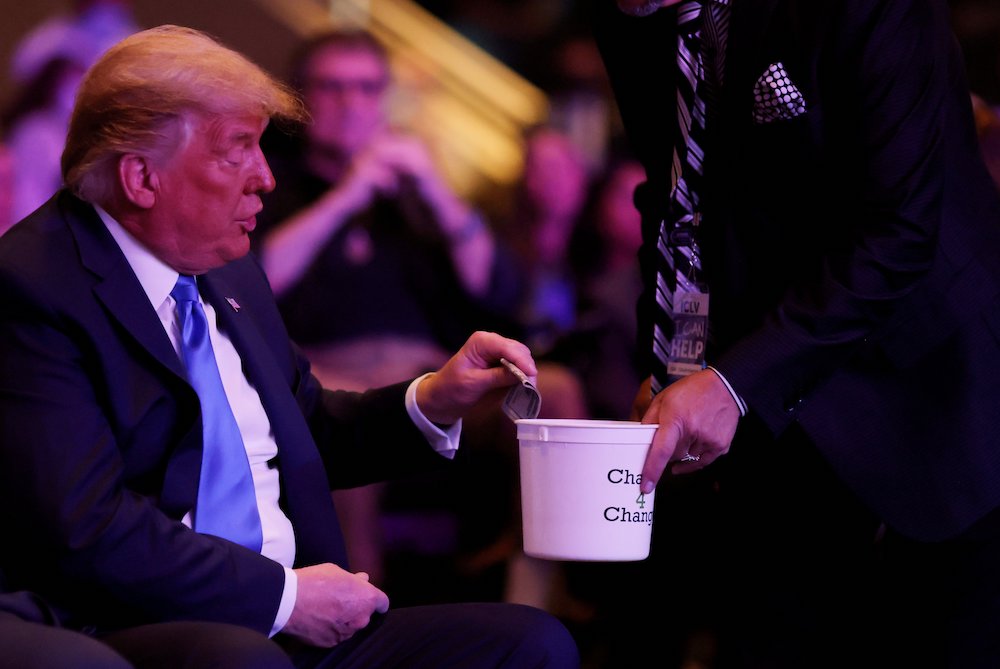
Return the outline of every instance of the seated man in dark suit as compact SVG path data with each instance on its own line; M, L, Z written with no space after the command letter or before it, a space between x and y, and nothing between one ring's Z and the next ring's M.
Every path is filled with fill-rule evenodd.
M340 667L577 667L580 660L572 638L556 619L536 609L493 603L394 609L364 573L350 573L329 491L447 464L458 445L462 415L488 392L516 382L497 362L504 356L531 374L537 371L526 346L492 333L477 332L436 373L362 394L323 390L287 336L264 274L247 251L263 193L276 185L258 144L268 120L301 116L299 100L252 63L197 31L168 26L133 35L109 50L88 73L80 88L62 161L67 188L0 239L0 520L5 528L4 569L13 588L36 591L53 608L61 625L90 632L137 666L246 666L240 657L225 665L210 656L226 645L259 648L259 666Z

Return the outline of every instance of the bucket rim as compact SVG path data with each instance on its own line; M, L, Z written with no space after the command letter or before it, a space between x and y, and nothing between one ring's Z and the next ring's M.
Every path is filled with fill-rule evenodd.
M601 419L536 419L519 419L514 422L519 426L540 426L562 428L611 429L654 429L659 426L654 423L642 423L638 421L607 420Z

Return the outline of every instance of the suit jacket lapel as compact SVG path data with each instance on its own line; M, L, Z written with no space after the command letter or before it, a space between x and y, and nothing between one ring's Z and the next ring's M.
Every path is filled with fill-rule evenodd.
M763 39L773 19L778 0L734 0L727 42L727 52L723 108L725 112L724 124L731 128L733 124L750 123L752 118L753 87L767 65Z
M150 358L153 364L160 365L173 375L177 383L170 391L175 393L187 391L187 397L178 397L178 401L190 408L190 415L197 416L197 395L187 383L186 371L131 267L92 206L64 192L60 197L60 206L69 227L77 242L82 264L98 278L93 290L96 297L105 307L110 315ZM171 516L178 519L195 505L202 452L201 421L193 420L190 428L167 455L159 506Z
M241 304L241 296L220 272L210 272L201 277L202 296L212 304L217 314L220 329L229 337L241 357L245 374L258 393L271 422L279 447L287 443L299 442L303 438L311 440L308 430L301 432L305 427L304 421L289 420L290 417L301 416L301 412L270 350L257 328L253 315L245 311ZM282 459L295 457L294 451L286 454L283 448L281 455Z
M303 446L314 442L301 410L272 351L262 335L256 315L238 305L251 304L252 300L242 300L238 288L234 287L220 271L206 273L201 280L203 297L213 305L219 318L219 327L230 339L241 357L245 376L257 391L269 419L280 450L282 467L294 468L305 464L322 466L317 449Z
M112 315L124 328L153 358L180 378L186 378L186 373L142 287L124 256L92 206L64 192L59 203L66 214L65 219L78 244L82 264L100 279L94 288L94 293Z
M251 300L242 300L238 290L228 282L222 272L208 272L201 282L203 295L213 306L218 314L219 326L230 339L240 355L247 378L257 391L269 420L279 452L282 497L296 532L296 564L331 561L346 567L346 552L333 505L323 463L303 414L271 350L258 329L259 325L255 319L241 304L251 305Z

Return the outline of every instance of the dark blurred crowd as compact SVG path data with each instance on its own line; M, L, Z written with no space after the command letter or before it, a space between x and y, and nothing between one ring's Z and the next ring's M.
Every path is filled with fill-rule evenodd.
M387 106L394 77L384 48L365 33L325 33L303 45L291 60L287 79L301 92L312 117L307 127L268 129L265 148L278 185L267 198L254 235L255 251L268 275L293 338L307 351L319 378L333 388L362 389L403 380L437 368L475 329L494 330L529 343L538 362L543 417L626 420L643 372L635 347L635 303L641 288L636 257L641 232L631 193L644 174L627 150L582 3L553 0L440 0L423 4L544 89L551 101L551 117L523 135L524 168L504 217L491 219L478 205L458 195L435 165L434 147L391 126ZM492 398L464 426L465 473L456 479L408 481L335 493L356 567L401 599L496 598L535 604L583 625L598 615L604 596L586 573L526 558L519 549L516 440L512 424L499 411L500 398ZM12 77L19 87L0 119L0 233L45 201L61 184L59 157L75 87L88 66L107 46L137 29L125 1L79 0L71 10L30 33L14 52ZM985 157L1000 187L1000 58L997 54L1000 14L990 3L955 2L957 29L965 27L973 88L981 92L973 101ZM438 563L446 580L420 586L404 580L420 560ZM992 36L992 62L983 43Z

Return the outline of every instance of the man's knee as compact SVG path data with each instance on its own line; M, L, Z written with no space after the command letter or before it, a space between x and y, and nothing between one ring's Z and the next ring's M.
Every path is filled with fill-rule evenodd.
M3 650L0 665L29 669L133 669L124 658L102 643L81 633L23 620L0 611L0 646Z
M240 626L207 622L174 622L142 626L109 635L105 641L141 669L165 669L183 666L187 669L293 669L292 661L282 649L262 634Z
M521 626L519 642L512 655L508 666L529 669L579 669L580 659L577 644L568 630L558 619L539 609L528 606L509 604L509 608L516 613Z

